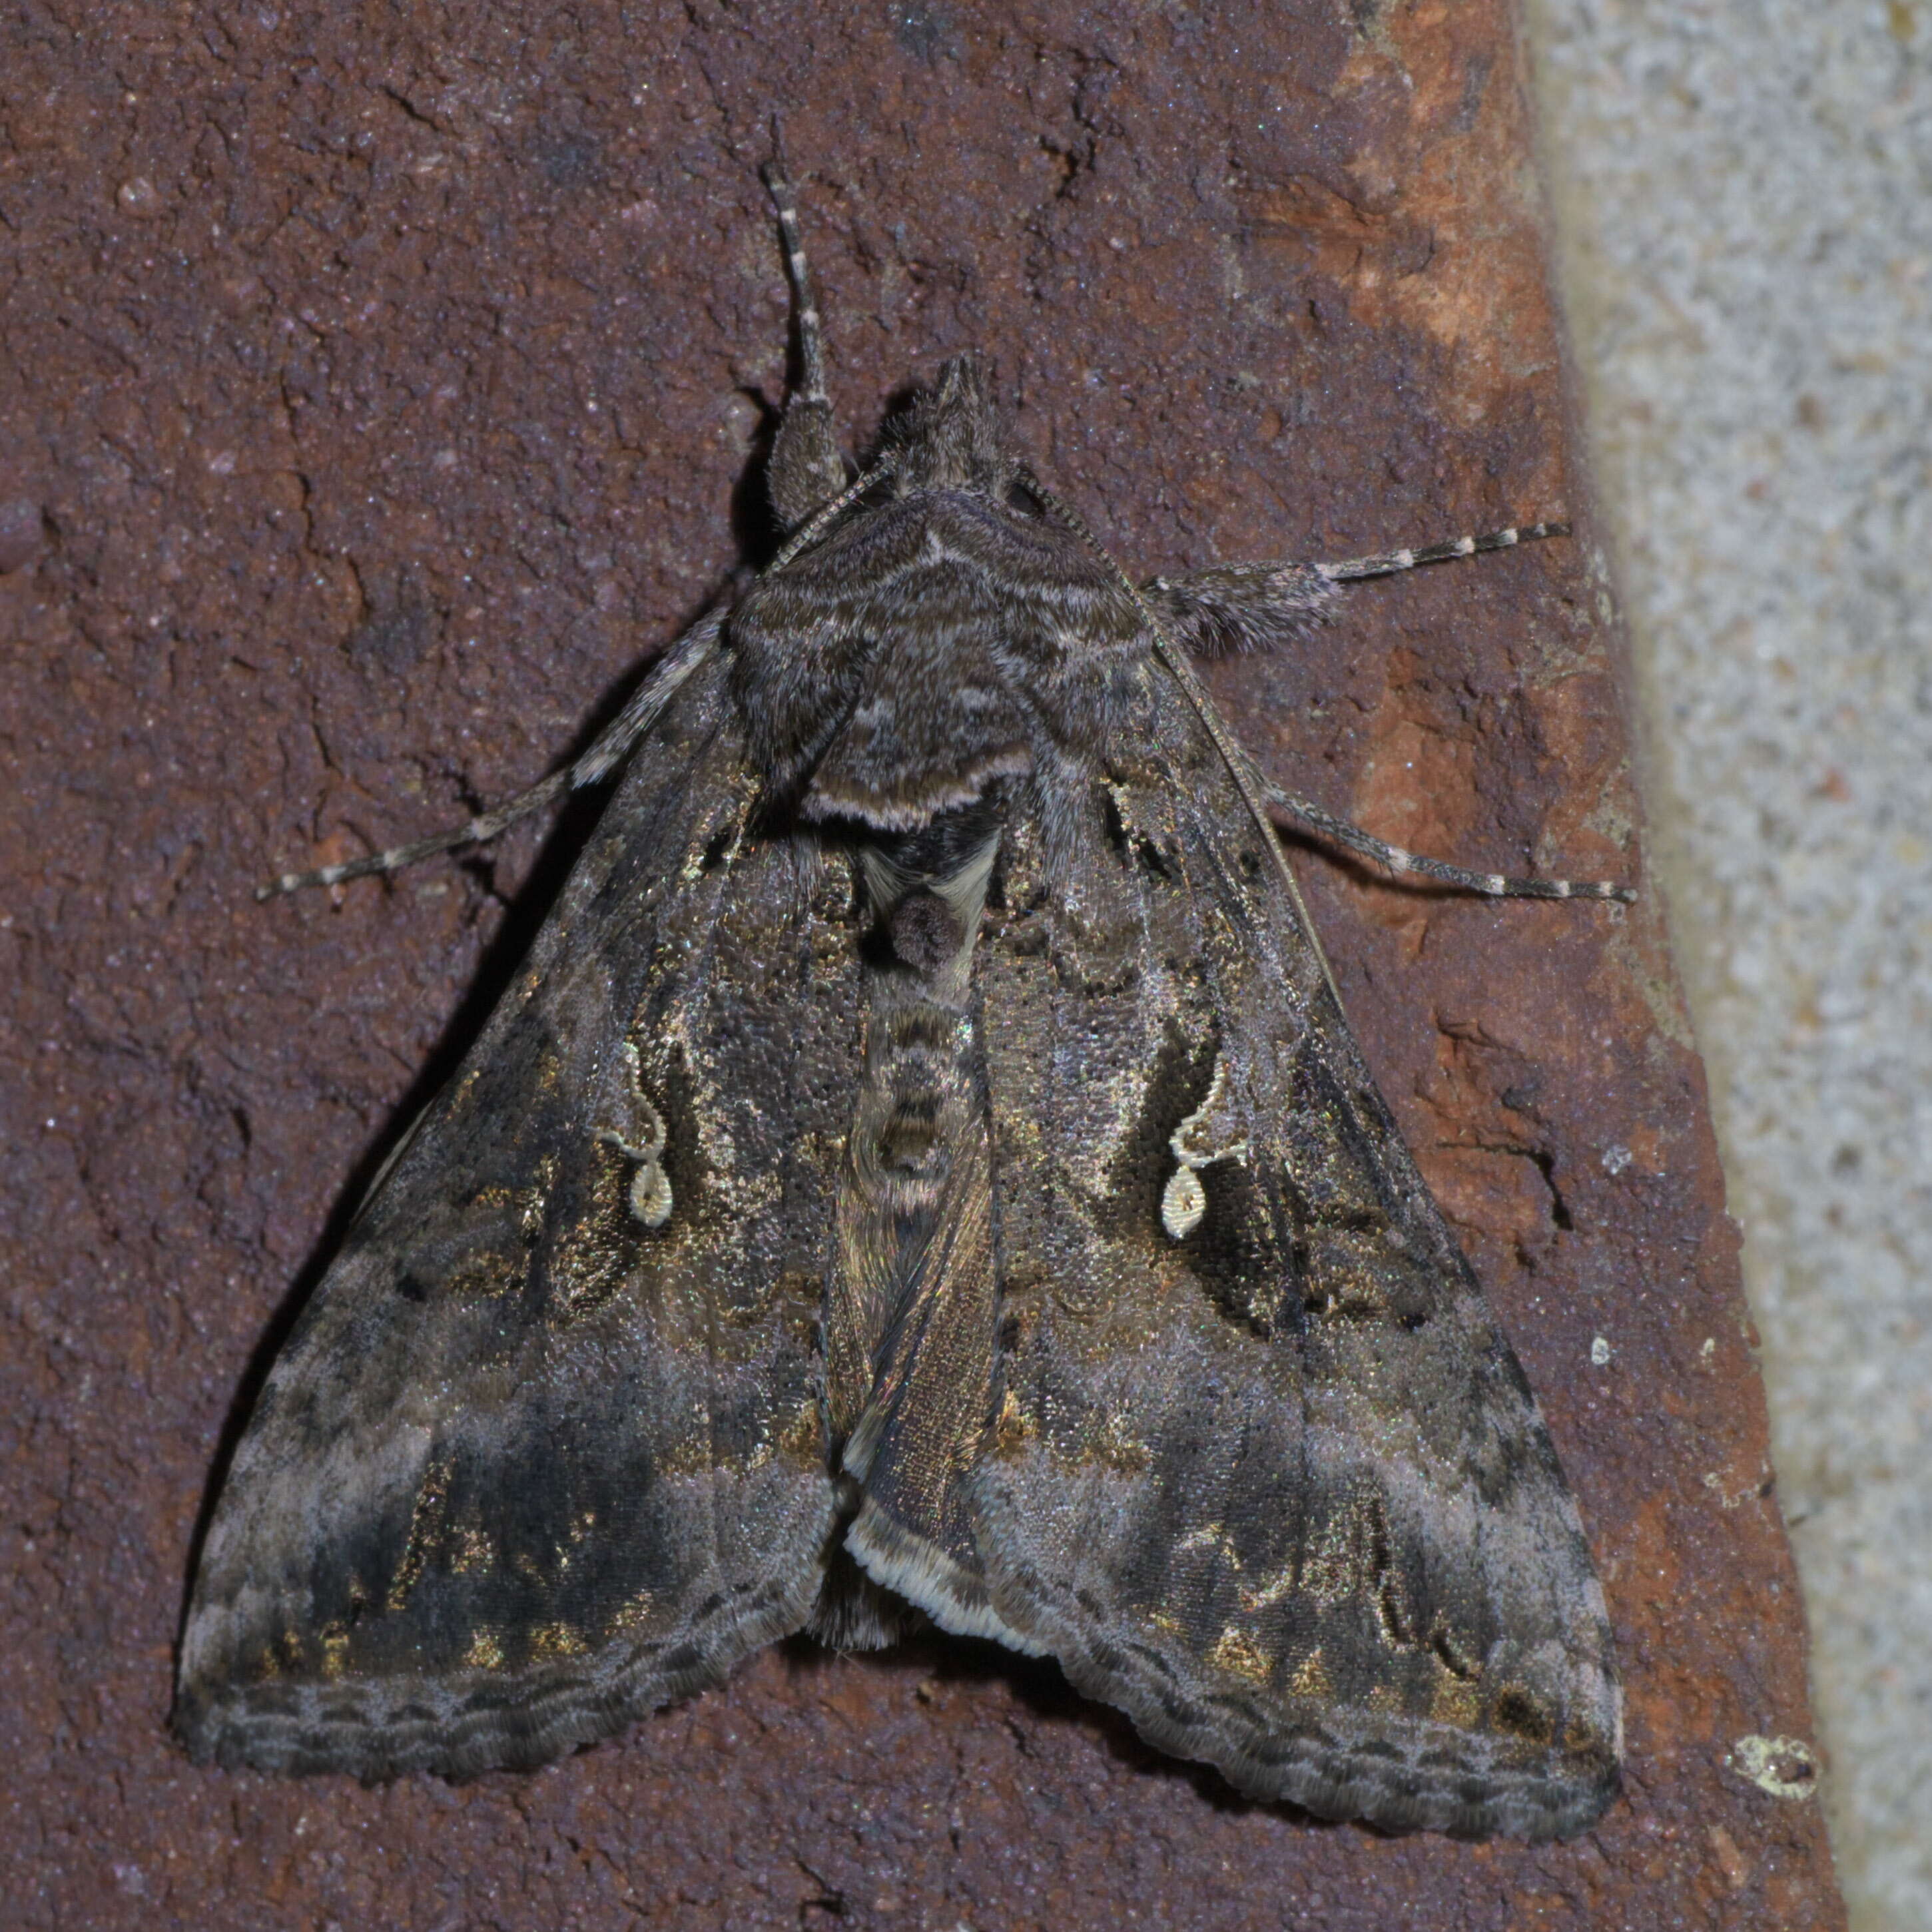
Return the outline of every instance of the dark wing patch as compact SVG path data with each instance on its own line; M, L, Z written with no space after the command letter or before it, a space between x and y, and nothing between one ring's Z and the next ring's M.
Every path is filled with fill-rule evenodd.
M848 878L806 838L760 838L737 718L717 662L697 674L638 751L524 974L380 1182L272 1370L236 1454L208 1537L183 1645L176 1724L196 1756L283 1770L459 1772L541 1762L718 1678L746 1652L804 1624L817 1598L834 1522L815 1330L832 1254L836 1170L856 1094L859 1010Z
M1170 675L1150 664L1106 783L1041 784L1010 844L1004 928L988 938L982 968L1003 1289L996 1427L974 1489L988 1591L998 1614L1164 1748L1214 1762L1243 1790L1391 1826L1541 1838L1582 1829L1616 1791L1621 1720L1604 1604L1555 1454L1521 1371L1374 1088L1259 826Z

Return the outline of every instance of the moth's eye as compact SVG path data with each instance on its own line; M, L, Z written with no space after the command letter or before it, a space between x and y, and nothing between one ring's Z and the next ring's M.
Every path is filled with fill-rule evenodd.
M1041 505L1022 482L1016 479L1008 484L1004 499L1006 507L1037 520L1043 513Z

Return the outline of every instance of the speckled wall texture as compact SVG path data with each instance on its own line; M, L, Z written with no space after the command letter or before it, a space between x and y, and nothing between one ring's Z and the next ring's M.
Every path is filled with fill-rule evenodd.
M1658 816L1678 956L1706 1054L1752 1304L1762 1327L1776 1468L1816 1640L1811 1666L1830 1773L1822 1788L1856 1932L1921 1932L1932 1918L1932 7L1922 0L1820 8L1806 0L1538 0L1552 176L1606 508L1617 536L1651 726L1646 789Z
M251 1360L312 1283L363 1183L513 966L583 824L380 885L258 908L256 878L432 829L540 774L738 564L767 553L753 459L782 374L786 292L754 167L781 106L824 287L836 392L862 434L907 377L970 344L992 352L1020 442L1122 556L1144 568L1274 554L1341 555L1568 511L1579 538L1368 587L1305 652L1216 667L1216 688L1272 772L1408 845L1494 866L1624 874L1642 862L1622 725L1620 647L1574 445L1509 17L1502 5L736 8L127 6L20 10L0 28L0 604L9 703L0 920L10 970L0 1346L0 1716L6 1897L32 1927L1836 1927L1840 1920L1806 1759L1803 1636L1704 1097L1656 904L1504 908L1378 884L1309 849L1295 854L1369 1056L1540 1391L1604 1573L1629 1686L1628 1796L1592 1835L1534 1851L1314 1826L1154 1754L1042 1667L950 1643L866 1660L785 1647L705 1697L538 1775L364 1788L191 1769L164 1729L188 1549Z

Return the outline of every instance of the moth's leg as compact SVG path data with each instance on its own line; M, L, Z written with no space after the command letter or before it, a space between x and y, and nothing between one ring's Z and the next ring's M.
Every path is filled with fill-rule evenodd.
M1216 566L1175 576L1153 578L1139 587L1169 638L1191 656L1216 656L1274 650L1304 636L1331 614L1337 598L1332 584L1314 565L1266 563Z
M1193 654L1213 656L1276 648L1302 636L1334 610L1334 585L1516 546L1520 542L1568 534L1565 524L1544 523L1457 538L1445 542L1342 561L1222 566L1149 580L1141 589L1174 641Z
M1252 608L1281 610L1312 580L1375 575L1511 545L1526 538L1566 534L1568 526L1545 524L1454 540L1450 543L1334 564L1226 566L1137 587L1114 562L1075 510L1049 491L1024 466L1017 472L1017 481L1110 564L1122 585L1144 608L1150 620L1171 615L1175 602L1208 588L1217 595L1228 583L1253 585ZM1577 882L1479 873L1400 848L1309 802L1280 790L1254 773L1255 792L1241 781L1252 809L1286 815L1400 874L1416 873L1486 896L1556 898L1585 898L1634 902L1634 891L1609 881ZM1213 735L1226 731L1185 660L1170 648L1181 640L1164 626L1162 654ZM1238 778L1246 762L1231 743L1223 746ZM1310 614L1306 602L1293 604L1298 620L1305 622Z
M1592 898L1634 902L1635 891L1610 881L1580 881L1480 873L1400 848L1307 801L1268 784L1263 794L1270 812L1313 830L1322 836L1399 875L1420 875L1470 892L1493 897L1534 898Z
M303 872L286 873L255 888L257 901L316 886L331 886L352 879L398 872L425 859L464 845L488 842L571 790L600 782L610 772L664 709L678 688L710 654L720 634L724 613L722 608L708 614L676 642L602 733L576 760L514 797L472 818L464 825L360 859Z
M799 355L799 382L788 394L783 417L767 464L766 482L773 509L784 532L794 532L845 488L846 471L838 446L831 406L825 392L822 323L802 244L792 189L781 164L774 158L761 171L776 210L794 296Z
M1194 653L1265 649L1304 633L1331 610L1334 585L1513 547L1520 542L1567 535L1568 525L1548 522L1463 536L1435 544L1341 561L1222 566L1150 580L1142 590L1177 642ZM1495 897L1634 901L1635 892L1612 882L1530 878L1480 873L1396 847L1310 802L1268 786L1263 796L1271 812L1306 827L1398 875L1421 875L1465 890Z
M1348 560L1315 562L1304 566L1330 582L1337 583L1393 574L1425 566L1514 547L1522 542L1568 536L1571 527L1566 523L1553 521L1507 528L1477 535L1468 535L1420 548L1398 550Z

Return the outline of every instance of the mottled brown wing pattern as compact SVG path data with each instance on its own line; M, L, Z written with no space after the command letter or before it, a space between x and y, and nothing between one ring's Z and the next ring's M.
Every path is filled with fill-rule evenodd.
M212 1518L185 1632L176 1724L195 1754L280 1769L389 1772L538 1762L720 1676L743 1654L804 1624L817 1598L835 1520L816 1329L833 1253L836 1176L858 1084L860 1009L849 872L808 838L766 838L722 659L697 672L640 746L519 981L382 1180L267 1378Z
M1549 1437L1521 1372L1372 1084L1263 830L1174 679L1150 659L1104 773L1044 783L1009 838L1004 919L985 938L980 969L1003 1274L996 1421L975 1480L978 1540L999 1616L1166 1749L1213 1762L1244 1790L1386 1825L1548 1838L1592 1822L1616 1789L1620 1709L1604 1604Z

